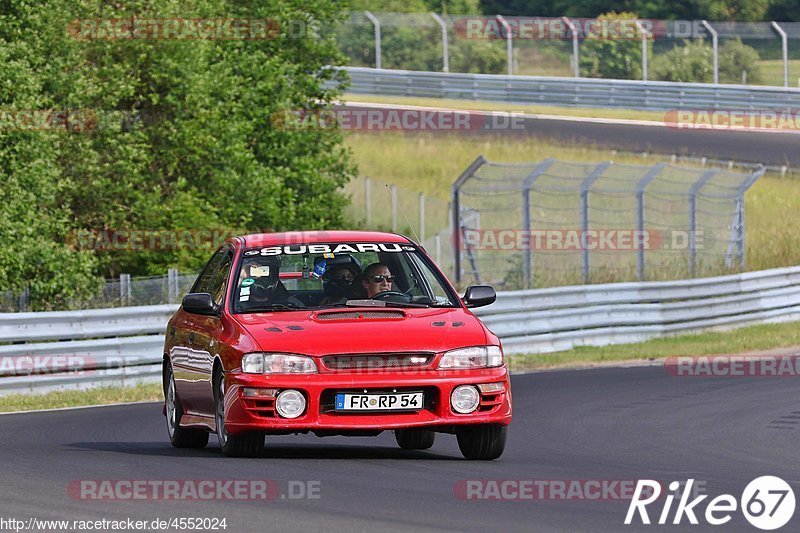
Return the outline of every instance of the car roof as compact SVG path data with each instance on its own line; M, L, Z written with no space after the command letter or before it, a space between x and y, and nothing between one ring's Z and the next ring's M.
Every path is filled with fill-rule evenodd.
M412 243L407 237L392 233L369 231L321 230L317 231L307 231L251 234L232 238L228 242L237 241L246 248L292 244L334 243L341 242L355 242L368 243L372 242L393 243Z

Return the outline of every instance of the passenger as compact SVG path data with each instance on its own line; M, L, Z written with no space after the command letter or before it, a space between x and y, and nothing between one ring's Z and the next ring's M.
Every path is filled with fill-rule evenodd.
M344 303L349 299L355 298L358 296L354 282L361 273L361 268L356 259L348 255L344 255L325 261L330 262L323 276L323 288L325 296L319 305L327 305Z

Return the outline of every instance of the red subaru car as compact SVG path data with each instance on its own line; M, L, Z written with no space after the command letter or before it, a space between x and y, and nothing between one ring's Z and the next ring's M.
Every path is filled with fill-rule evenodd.
M512 413L510 383L500 341L468 309L493 303L497 295L490 286L470 286L462 299L422 248L403 236L377 232L325 231L246 235L229 239L211 258L168 325L162 367L168 435L174 447L201 448L207 444L210 432L215 432L225 456L259 456L266 436L313 432L317 435L376 435L391 429L400 448L422 450L432 447L436 433L455 433L460 450L467 459L495 459L502 454Z

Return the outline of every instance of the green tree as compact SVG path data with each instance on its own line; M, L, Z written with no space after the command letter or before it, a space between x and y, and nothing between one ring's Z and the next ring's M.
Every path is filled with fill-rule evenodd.
M98 127L84 131L0 131L0 176L5 182L0 219L5 255L0 256L0 289L18 290L32 281L42 286L41 298L63 299L90 290L98 275L133 274L163 274L169 266L195 271L209 256L211 248L122 253L92 253L71 248L65 244L71 231L92 228L171 230L215 228L236 231L267 229L320 229L341 227L347 198L338 191L354 171L339 131L298 131L284 128L274 119L294 110L325 108L339 93L327 83L343 81L342 75L327 67L343 62L331 30L342 6L324 0L280 0L267 6L251 7L229 0L202 0L190 6L176 0L139 0L111 6L99 0L51 0L45 3L21 0L0 4L0 104L9 110L62 109L92 110L99 118ZM66 30L69 22L78 19L124 19L134 16L142 18L205 18L272 19L281 30L268 40L77 39Z
M622 79L640 79L642 74L641 70L642 54L640 33L635 30L635 25L631 22L618 22L622 21L632 21L637 18L634 13L626 12L620 13L610 12L597 17L601 23L600 28L609 28L610 34L589 35L582 41L579 54L581 74L587 77ZM652 43L648 40L648 47L652 50Z

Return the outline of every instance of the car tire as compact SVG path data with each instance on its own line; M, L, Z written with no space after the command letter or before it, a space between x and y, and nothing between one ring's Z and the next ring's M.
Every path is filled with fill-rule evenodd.
M435 432L429 430L415 429L401 429L394 432L397 443L402 449L409 450L426 450L433 446L435 439Z
M457 438L459 449L465 458L471 460L492 460L501 456L505 448L507 432L507 426L489 424L475 426L462 428L457 433Z
M214 393L215 413L216 431L221 450L226 457L247 457L251 458L260 456L264 447L264 436L262 433L252 432L236 435L231 435L227 433L224 421L224 380L221 370L214 373Z
M167 428L170 441L173 447L180 448L194 448L198 449L203 448L207 445L209 438L209 432L202 430L185 428L180 426L180 421L184 413L182 406L177 394L174 377L171 366L167 366L167 377L165 387L165 397Z

